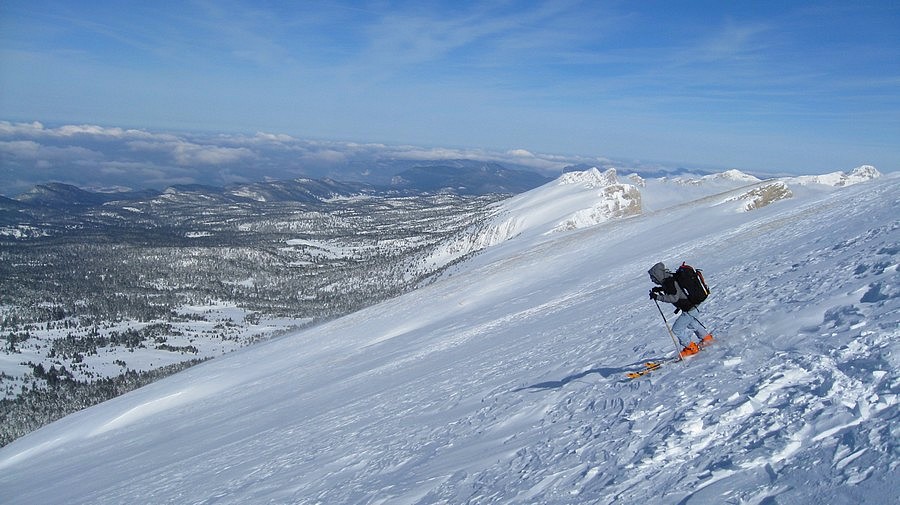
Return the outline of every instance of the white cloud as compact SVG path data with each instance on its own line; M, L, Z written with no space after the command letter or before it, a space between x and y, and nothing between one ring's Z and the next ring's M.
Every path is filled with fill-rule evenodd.
M37 121L30 123L12 123L5 121L0 121L0 135L9 136L23 136L21 135L29 136L37 132L42 132L44 128L43 124Z
M0 136L15 137L44 138L56 138L61 139L77 137L102 139L106 140L113 139L153 139L162 141L169 140L177 140L177 136L166 133L152 133L144 130L132 129L126 129L118 127L108 127L87 124L75 125L64 125L53 128L47 128L43 123L36 121L29 123L13 123L6 121L0 121Z
M10 155L22 159L36 159L41 149L41 145L36 142L28 140L20 140L18 141L4 141L0 142L0 153Z
M18 159L45 162L54 160L77 163L100 159L104 156L100 153L80 146L47 146L31 140L16 140L12 141L0 141L0 154L8 155Z
M128 147L134 151L157 152L169 155L180 166L203 165L211 165L236 162L241 160L254 157L253 151L245 147L227 147L212 145L203 145L183 140L160 142L139 140L127 142Z
M506 152L511 156L516 157L533 158L536 156L529 151L524 149L514 149Z
M282 143L288 143L293 142L297 139L295 139L289 135L283 134L275 134L263 132L257 132L255 136L256 140L271 142Z
M211 165L234 162L243 159L253 157L253 152L245 147L236 148L200 145L182 141L183 142L171 143L165 145L173 146L172 154L178 164L185 166L197 164L209 164Z
M106 128L94 125L66 125L49 131L53 131L55 134L63 136L85 135L92 136L100 136L123 137L126 131L121 128Z

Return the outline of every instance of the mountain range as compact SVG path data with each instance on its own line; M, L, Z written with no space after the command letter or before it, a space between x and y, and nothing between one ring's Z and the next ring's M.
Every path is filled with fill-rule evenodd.
M16 208L16 202L29 206L57 208L98 206L111 201L122 201L146 199L165 194L189 193L210 198L238 201L251 200L263 202L315 202L334 197L376 193L395 194L411 194L443 193L473 195L481 195L494 193L514 194L523 192L546 183L549 179L536 173L522 170L508 169L496 163L461 162L459 163L422 165L412 167L397 174L389 185L377 186L359 182L340 182L329 178L319 179L302 178L298 179L236 184L225 187L196 184L175 184L163 191L146 190L115 192L98 192L86 190L69 184L54 182L37 185L30 190L12 199L1 197L0 206L7 209Z

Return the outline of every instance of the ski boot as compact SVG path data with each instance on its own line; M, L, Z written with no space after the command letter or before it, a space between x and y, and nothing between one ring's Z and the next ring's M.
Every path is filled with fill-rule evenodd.
M683 358L697 353L700 351L700 347L697 343L692 341L691 343L684 347L680 353L680 357Z

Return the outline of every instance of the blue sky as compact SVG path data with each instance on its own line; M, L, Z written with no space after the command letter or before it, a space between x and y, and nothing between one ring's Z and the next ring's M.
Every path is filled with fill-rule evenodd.
M444 2L338 1L61 1L5 0L0 6L0 120L180 131L287 134L300 138L411 145L606 157L774 173L822 173L870 163L886 173L900 168L900 6L899 2L553 1Z

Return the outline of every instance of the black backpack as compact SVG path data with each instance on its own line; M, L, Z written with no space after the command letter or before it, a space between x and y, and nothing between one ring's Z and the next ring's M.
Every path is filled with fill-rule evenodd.
M683 311L687 311L705 301L708 296L710 291L706 283L701 270L692 268L684 262L672 275L675 280L687 296L687 300L680 301L676 306Z

